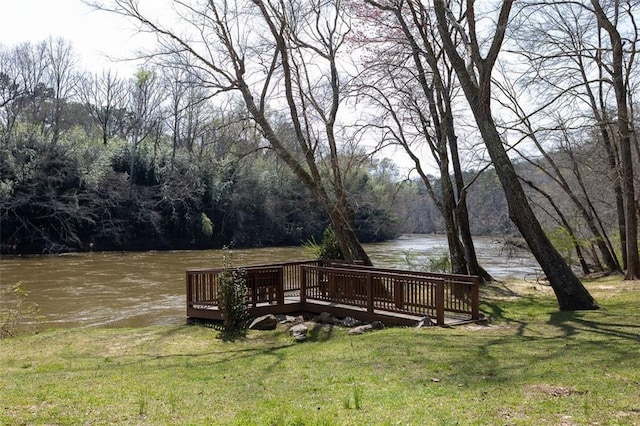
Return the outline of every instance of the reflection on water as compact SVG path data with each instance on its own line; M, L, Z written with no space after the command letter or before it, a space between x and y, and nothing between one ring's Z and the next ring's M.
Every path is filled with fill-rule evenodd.
M158 324L179 324L185 320L185 270L196 268L221 267L225 253L221 250L127 253L90 253L38 256L3 257L0 261L0 285L8 285L20 281L28 291L30 300L38 303L43 320L41 328L54 327L58 328L84 326L134 327ZM366 248L376 266L408 269L408 258L412 264L427 264L427 259L447 253L446 237L433 235L409 235L393 241L367 245ZM501 253L502 245L487 238L479 238L476 247L482 265L496 278L521 277L537 268L535 261L529 256L514 258ZM300 247L233 250L233 261L235 265L268 263L310 259L312 255Z

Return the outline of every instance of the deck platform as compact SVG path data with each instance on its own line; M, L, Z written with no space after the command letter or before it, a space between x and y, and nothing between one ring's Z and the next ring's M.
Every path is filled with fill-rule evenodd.
M252 317L268 314L317 313L328 312L339 317L351 317L364 322L380 321L390 325L413 326L427 316L436 324L443 326L461 324L480 320L484 317L479 311L479 277L385 269L334 262L293 262L279 264L248 266L240 269L245 270L248 292L247 301L249 313ZM223 320L222 314L218 308L217 299L221 269L187 270L187 318L194 319Z

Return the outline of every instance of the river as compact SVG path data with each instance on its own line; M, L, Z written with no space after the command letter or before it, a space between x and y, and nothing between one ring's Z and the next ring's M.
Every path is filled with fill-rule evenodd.
M220 250L199 251L101 252L56 255L4 256L0 259L0 287L21 282L28 292L28 300L38 304L41 317L38 329L80 327L131 327L182 323L185 319L185 270L222 266L225 251ZM420 266L427 263L427 259L437 257L447 252L445 235L406 235L396 240L364 246L376 266L409 269L409 263ZM490 238L477 238L476 248L480 262L497 279L521 278L539 268L532 257L520 252L517 256L505 254L501 244ZM279 247L232 250L232 263L236 266L311 259L313 255L301 247Z

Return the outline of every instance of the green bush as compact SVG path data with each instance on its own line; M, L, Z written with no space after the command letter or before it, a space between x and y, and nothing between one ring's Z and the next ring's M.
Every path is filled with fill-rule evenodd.
M428 259L428 271L432 272L449 273L451 272L451 261L449 255L445 253L439 256L435 256Z
M576 243L583 247L589 247L582 242L574 240L570 233L563 227L558 227L546 233L548 237L554 246L569 265L572 265L576 263L576 253L575 249Z
M325 259L344 259L344 256L339 246L333 227L329 225L323 232L321 243L317 243L313 238L307 241L304 245L307 248L312 251L316 258L320 260Z
M428 272L449 273L451 272L451 261L449 256L446 252L439 255L435 255L431 257L421 256L408 250L403 251L404 259L410 270L424 271Z
M27 292L20 282L8 287L0 288L0 300L3 300L0 304L0 339L15 336L20 333L35 329L34 322L37 318L38 304L27 301Z
M224 257L224 268L220 276L220 290L218 294L218 306L222 313L224 320L224 330L228 333L244 333L247 328L247 323L249 316L246 301L247 294L246 277L246 271L232 266L229 253Z

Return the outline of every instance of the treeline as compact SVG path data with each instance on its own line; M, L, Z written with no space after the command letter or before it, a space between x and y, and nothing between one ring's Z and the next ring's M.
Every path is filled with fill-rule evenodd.
M263 145L257 131L239 107L223 114L197 82L183 80L182 76L157 70L143 70L125 80L110 72L95 75L78 72L72 46L63 40L48 40L36 45L28 43L0 49L0 240L2 253L52 253L83 250L130 250L208 248L232 244L236 246L289 245L320 238L329 221L310 193L274 153ZM350 155L347 186L357 206L353 219L361 241L378 241L396 237L402 228L394 207L397 175L393 163L373 161L362 152ZM284 121L278 132L292 131Z
M329 222L325 210L276 153L263 142L262 136L240 106L219 106L199 82L171 70L143 70L125 79L113 73L87 74L77 69L72 46L63 40L48 40L42 43L0 47L0 247L1 253L55 253L68 251L214 248L232 244L236 246L296 245L311 239L319 240ZM602 177L610 173L601 139L574 132L572 141L545 155L514 162L540 218L557 246L573 261L581 248L586 262L594 266L600 262L599 247L576 204L576 198L592 207L594 226L611 230L615 221L615 193L602 190ZM354 207L353 222L362 242L383 241L405 233L446 233L446 225L442 215L421 180L405 180L391 160L374 160L362 150L343 154L346 186ZM495 171L490 167L482 172L464 171L464 182L471 182L465 194L473 235L518 235L509 217L506 202ZM582 189L568 198L547 171L555 168L574 172L566 180L568 187ZM277 119L276 131L285 136L293 131L286 119ZM430 176L433 188L441 188L439 178ZM561 223L558 212L563 213L568 223ZM574 229L575 235L567 235L565 229ZM617 242L604 241L610 248Z

